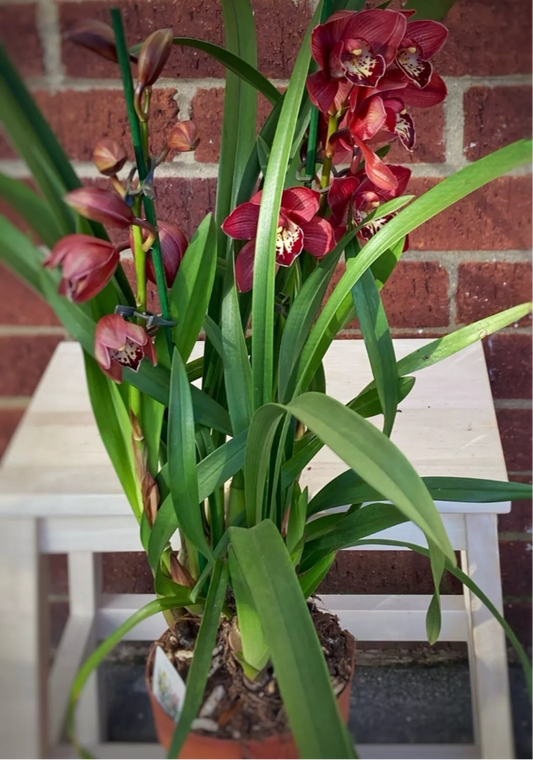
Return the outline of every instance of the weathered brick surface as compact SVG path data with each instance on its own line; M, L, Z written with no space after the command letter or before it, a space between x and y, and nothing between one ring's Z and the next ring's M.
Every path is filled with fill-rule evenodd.
M340 551L327 576L318 589L318 593L404 594L432 594L433 587L427 559L412 552L394 551L373 551L369 552L349 551ZM445 593L461 593L460 586L451 575L445 574L441 590Z
M107 593L153 593L153 577L144 552L108 553L102 555L102 592Z
M448 284L448 276L446 270L435 260L425 262L399 262L383 290L383 301L389 322L392 327L414 328L422 326L429 327L445 326L449 323L448 300L447 290Z
M442 104L428 109L421 109L409 108L415 124L416 140L414 150L410 154L397 140L393 145L387 158L390 163L417 163L421 162L438 163L445 161L445 147L443 131L444 127L444 110Z
M444 49L434 58L435 68L443 76L500 76L529 73L531 69L531 5L529 0L458 0L448 13L444 22L449 29L449 35Z
M500 544L500 556L503 594L509 596L530 596L532 591L532 572L531 555L532 551L531 542L525 541L502 541Z
M531 87L523 86L521 87L473 87L466 92L464 98L465 127L464 136L465 155L470 160L474 161L501 147L517 140L531 135L531 126L532 94Z
M39 380L51 357L57 344L61 340L61 336L51 335L22 336L12 335L1 335L0 340L0 396L23 396L30 395L34 392Z
M457 305L457 323L474 321L521 303L529 301L531 297L531 265L527 263L489 262L480 263L469 262L460 265L458 271L458 284L456 297ZM531 322L531 316L524 318L521 322L525 324Z
M207 213L213 210L215 206L216 190L216 179L203 179L169 178L156 180L157 205L158 217L163 220L175 223L182 227L185 233L190 237Z
M77 20L85 18L96 18L109 22L109 9L115 4L122 9L129 44L140 42L156 29L166 27L174 28L175 35L196 37L218 44L223 44L222 22L219 4L214 0L201 0L193 5L172 0L162 3L148 3L137 0L108 1L96 0L89 2L58 2L62 30L67 31ZM253 3L258 42L258 66L265 75L277 78L285 78L289 76L295 61L308 22L312 14L311 5L305 0L257 0ZM189 48L176 47L165 69L165 76L185 78L224 77L223 67L205 54ZM68 75L80 77L117 77L117 66L78 48L70 42L65 42L62 51L63 59Z
M9 408L7 409L0 409L0 457L3 455L18 424L24 412L24 408Z
M512 335L495 333L487 338L484 342L484 346L493 396L497 398L516 399L530 398L532 387L532 348L530 336L520 334Z
M531 602L521 601L522 602L506 601L504 607L506 619L520 640L523 646L531 647L532 641L532 628L531 624L532 616L532 607Z
M59 323L54 313L47 303L31 290L19 279L3 266L0 266L0 325L58 325Z
M531 177L503 177L478 190L427 222L410 235L411 248L421 250L500 250L513 249L528 250L531 244ZM436 180L421 178L416 178L410 181L408 191L418 196L435 185Z
M508 470L514 472L527 471L531 469L532 457L532 444L531 440L532 428L531 411L527 409L497 409L496 414L506 462Z
M533 533L532 522L532 500L526 500L512 501L511 510L508 514L499 515L498 525L500 532L513 533ZM529 484L532 482L531 476L513 476L508 479L514 482Z
M5 46L7 53L21 74L26 77L44 74L42 46L39 37L37 26L37 4L31 3L18 3L14 5L0 5L0 40Z

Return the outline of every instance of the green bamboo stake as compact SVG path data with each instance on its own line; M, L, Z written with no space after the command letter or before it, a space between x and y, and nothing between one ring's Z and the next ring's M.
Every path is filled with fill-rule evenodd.
M134 92L129 59L129 55L122 22L120 8L111 8L111 15L115 38L116 47L123 85L128 116L136 162L140 181L144 181L148 173L147 163L143 148L142 136L139 121L134 106ZM147 220L155 228L156 236L152 249L152 253L157 287L163 319L171 320L166 283L159 238L157 232L157 219L153 200L143 194L143 203ZM173 345L171 328L165 327L165 332L170 354L172 355Z
M307 187L311 187L313 179L315 175L318 129L320 112L316 107L312 107L310 117L308 144L306 159L306 175L309 179L305 183ZM323 23L329 16L331 12L331 0L324 0L320 17L320 23Z

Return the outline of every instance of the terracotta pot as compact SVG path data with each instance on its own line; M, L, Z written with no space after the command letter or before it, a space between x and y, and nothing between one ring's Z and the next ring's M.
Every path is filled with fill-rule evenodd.
M178 757L191 760L202 759L243 759L247 758L260 759L298 759L299 755L291 733L275 734L259 740L239 740L215 738L190 731ZM155 697L152 690L152 680L153 662L156 648L159 642L154 642L150 649L147 661L145 674L147 688L150 699L156 731L159 743L168 751L176 725L169 715L165 712ZM354 652L352 652L352 664L350 680L338 697L338 704L342 718L347 723L349 713L351 686L353 675L353 662Z

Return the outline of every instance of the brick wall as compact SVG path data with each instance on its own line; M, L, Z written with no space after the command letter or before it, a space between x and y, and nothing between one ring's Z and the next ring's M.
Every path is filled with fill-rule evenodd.
M383 293L387 311L396 336L440 336L465 323L531 298L530 244L531 175L521 169L483 188L412 235L412 244ZM412 157L394 147L394 160L409 163L414 173L410 190L418 194L467 163L531 132L530 49L531 8L529 0L458 0L448 17L450 40L434 63L447 82L449 95L444 105L417 116L418 145ZM107 18L111 3L106 0L39 0L35 3L0 0L0 34L81 176L90 180L98 176L90 161L92 145L100 135L122 138L126 132L126 115L115 66L61 41L61 33L80 17ZM175 117L179 106L181 118L194 117L203 140L196 152L162 166L158 176L159 217L180 223L189 233L214 203L223 89L223 68L196 50L175 50L154 94L159 132L154 136L153 151L161 144L162 133ZM5 447L63 331L50 311L10 275L2 271L0 282L0 445ZM524 320L484 342L509 475L513 480L531 481L531 358L530 321ZM223 43L220 13L216 0L114 0L123 9L129 42L135 43L157 28L171 25L177 33ZM531 504L519 503L500 522L502 571L507 614L525 641L529 635L531 611ZM307 0L253 0L259 38L259 68L279 85L285 84L312 7ZM427 575L418 558L400 553L365 553L364 560L351 553L338 561L336 576L346 590L382 593L391 590L426 592ZM143 559L107 556L105 565L106 587L117 591L146 590L150 580ZM0 141L0 169L25 179L27 173L5 142ZM54 558L55 598L59 603L66 589L66 574L61 558ZM348 329L345 337L359 337L357 329Z

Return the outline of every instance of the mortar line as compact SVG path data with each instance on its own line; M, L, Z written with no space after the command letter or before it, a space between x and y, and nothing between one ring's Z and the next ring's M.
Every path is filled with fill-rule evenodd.
M31 396L10 396L6 397L0 397L0 410L21 409L26 408L29 403L31 399Z
M43 59L45 71L45 79L48 91L55 92L59 86L63 76L61 53L61 40L59 26L59 12L56 4L54 0L39 0L36 9L36 23L39 37L43 51Z
M0 337L27 336L65 336L67 329L60 325L0 325Z
M531 410L532 406L532 399L506 399L494 398L494 405L496 409L508 410L519 409Z

